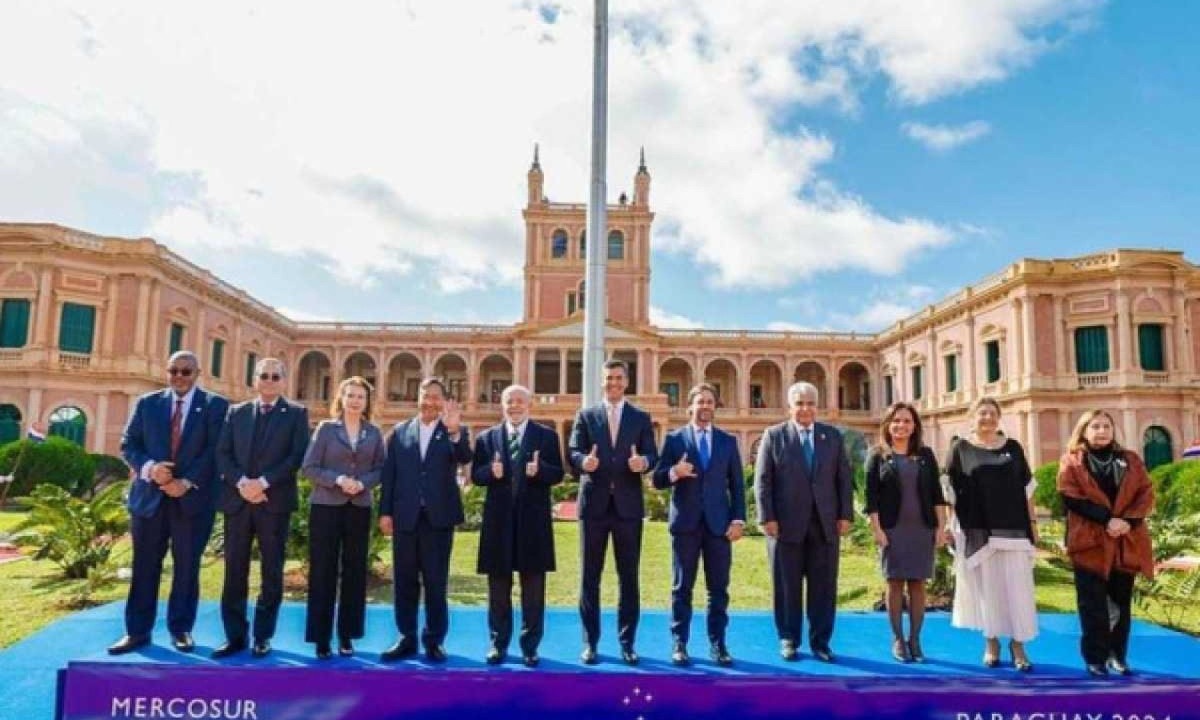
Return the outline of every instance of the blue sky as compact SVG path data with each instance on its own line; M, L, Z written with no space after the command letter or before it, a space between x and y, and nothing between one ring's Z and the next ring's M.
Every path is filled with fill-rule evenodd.
M933 1L838 4L752 0L736 4L613 0L609 194L630 189L639 147L645 144L656 213L651 302L662 324L716 328L791 328L878 331L897 318L1024 257L1072 256L1117 247L1167 247L1200 262L1200 132L1200 56L1187 31L1200 23L1196 4L1041 0L1004 3ZM104 234L156 237L183 255L295 317L408 322L513 322L521 315L521 207L532 144L539 141L551 200L586 200L591 2L411 2L362 4L335 16L278 4L112 10L71 2L6 2L0 15L0 219L57 222Z

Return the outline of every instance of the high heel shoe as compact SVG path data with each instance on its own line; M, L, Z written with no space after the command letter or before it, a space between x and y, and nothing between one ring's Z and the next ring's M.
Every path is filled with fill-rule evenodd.
M912 661L908 648L902 639L894 639L891 648L892 655L898 662L907 663Z
M908 650L911 661L915 663L925 663L925 657L918 641L913 639L908 642Z
M1000 653L999 644L995 639L987 639L985 646L985 651L982 660L982 664L988 668L995 668L999 666L1000 662L999 653Z
M1033 665L1025 653L1022 645L1021 650L1021 654L1019 658L1016 651L1016 641L1010 641L1009 646L1010 653L1012 656L1014 667L1020 672L1027 673L1033 671Z

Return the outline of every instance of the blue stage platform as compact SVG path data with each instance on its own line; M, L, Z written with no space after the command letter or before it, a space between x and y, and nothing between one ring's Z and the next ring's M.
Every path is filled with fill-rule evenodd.
M419 659L382 666L377 654L395 638L389 606L370 606L367 637L357 643L358 656L317 663L310 645L303 643L303 604L285 604L271 656L255 661L246 654L218 663L207 658L212 648L223 640L217 603L203 603L196 628L197 652L188 656L171 650L160 620L153 647L114 660L105 654L105 646L122 634L122 604L114 603L67 617L0 653L0 717L4 720L49 720L54 717L56 673L70 663L110 664L113 679L139 666L144 672L194 670L190 677L208 677L213 682L233 668L242 678L251 667L269 671L262 678L287 668L320 668L321 677L342 673L349 677L409 677L432 681L435 677L508 679L511 688L539 680L540 675L568 675L579 681L598 674L619 674L634 683L671 678L660 695L672 688L685 695L704 685L768 682L840 683L839 688L870 687L930 692L935 688L1031 690L1040 687L1055 693L1083 696L1105 688L1123 692L1185 687L1194 700L1200 700L1200 640L1141 622L1135 622L1130 660L1137 676L1091 681L1083 672L1078 653L1078 623L1075 615L1042 615L1040 636L1028 646L1036 667L1031 675L1018 674L1010 665L994 671L979 664L982 642L976 633L950 628L948 614L930 612L922 640L929 662L903 665L891 659L886 618L881 613L839 613L833 645L839 661L832 665L819 663L805 653L800 663L780 660L770 614L763 612L734 613L728 643L737 663L730 669L719 668L707 659L702 612L696 615L692 647L694 666L680 670L669 663L668 617L664 611L644 611L639 633L640 666L630 668L616 659L615 619L605 616L600 665L584 668L577 659L580 643L578 615L572 609L551 609L547 618L547 636L541 648L542 662L538 670L526 670L513 655L505 666L489 667L482 661L487 646L486 613L483 608L454 607L447 646L451 659L438 667ZM300 671L289 677L301 686L309 673Z

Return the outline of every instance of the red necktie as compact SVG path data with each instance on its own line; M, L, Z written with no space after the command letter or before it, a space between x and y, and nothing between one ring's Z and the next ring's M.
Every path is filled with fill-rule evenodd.
M175 460L181 440L182 430L182 412L184 400L176 398L175 407L171 417L171 437L170 441L171 457L172 461Z

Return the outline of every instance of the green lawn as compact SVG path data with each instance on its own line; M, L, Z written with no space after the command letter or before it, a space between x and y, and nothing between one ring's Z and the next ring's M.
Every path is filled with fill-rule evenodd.
M6 647L72 610L65 606L67 590L63 583L55 581L56 568L47 561L24 560L0 565L0 647ZM742 609L769 609L771 592L763 537L747 537L735 545L732 587L732 606ZM641 575L643 608L668 608L671 571L669 536L664 522L647 522L644 536ZM576 606L579 571L577 523L555 523L558 571L548 576L547 603L552 606ZM486 601L486 581L474 572L479 533L458 532L455 539L450 582L451 602L463 605L483 605ZM882 588L874 552L845 544L842 551L839 592L845 593L861 586L870 591L843 606L849 609L866 609L878 598ZM1047 611L1074 612L1075 602L1070 573L1042 562L1036 570L1038 607ZM202 598L217 599L221 589L223 562L208 556L203 567L201 580ZM601 596L606 607L614 607L616 602L616 576L610 549ZM374 585L370 592L370 602L391 603L391 583L385 580ZM96 599L102 602L124 598L125 582L99 593ZM127 543L117 546L116 563L128 565L130 548ZM0 532L15 525L10 512L0 513ZM1194 633L1200 625L1200 618L1193 617L1190 624ZM698 598L703 598L703 579L698 580ZM303 599L303 592L296 592L289 599ZM252 593L256 592L257 578L252 576ZM163 598L168 589L164 581Z

